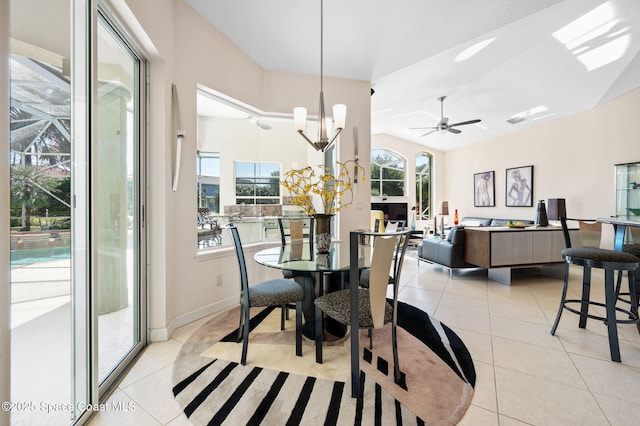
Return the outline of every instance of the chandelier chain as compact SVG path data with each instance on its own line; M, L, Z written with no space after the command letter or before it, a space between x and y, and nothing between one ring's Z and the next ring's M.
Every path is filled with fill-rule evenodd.
M321 7L320 22L321 26L320 31L320 73L321 93L323 90L323 0L321 0Z

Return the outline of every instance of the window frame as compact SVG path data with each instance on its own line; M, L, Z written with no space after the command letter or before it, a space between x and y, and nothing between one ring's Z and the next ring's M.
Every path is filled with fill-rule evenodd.
M265 205L282 204L282 193L280 188L280 184L282 169L282 165L279 163L264 161L248 161L234 160L234 191L235 203L238 205ZM254 180L253 182L246 184L254 187L252 195L238 195L238 179ZM273 175L259 175L256 165L267 165L276 166L278 173L277 177ZM277 195L258 195L257 190L263 185L270 185L275 177L274 187L277 191ZM238 176L238 164L252 164L254 171L252 176ZM258 203L258 200L270 200L274 202ZM260 180L267 180L267 182L260 182Z
M221 156L219 152L199 151L198 150L196 159L197 161L196 167L197 183L197 208L207 208L214 213L219 214L220 212L220 197L221 185L220 178ZM217 209L212 210L209 208L209 204L206 200L207 198L206 193L204 204L201 194L203 194L202 190L202 186L207 184L201 180L202 177L207 178L211 178L213 181L217 179L218 191L217 190L218 200ZM202 175L201 161L205 159L218 159L218 175Z
M432 218L433 206L433 155L427 152L421 152L416 154L415 180L416 188L415 198L416 214L416 220L428 220ZM418 158L425 157L428 159L428 172L420 171L418 169ZM423 176L428 176L427 200L424 200L423 195Z
M389 197L402 197L406 196L407 190L406 184L407 180L407 159L399 153L382 148L371 149L371 175L370 179L371 183L371 192L372 196ZM374 152L383 152L403 163L401 168L396 167L396 168L389 167L374 161ZM386 181L387 182L398 182L401 186L401 194L389 194L384 191ZM385 170L390 171L392 170L401 171L402 175L402 179L393 179L385 178ZM373 175L376 166L380 169L380 173L379 177ZM376 182L378 187L374 188Z

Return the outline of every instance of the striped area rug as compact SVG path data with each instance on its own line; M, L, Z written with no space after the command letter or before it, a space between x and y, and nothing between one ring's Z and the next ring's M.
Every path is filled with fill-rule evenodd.
M470 355L461 340L447 327L417 308L401 303L398 311L399 322L398 339L401 369L406 381L401 387L394 383L389 327L374 331L373 350L369 350L366 334L361 335L361 370L362 398L351 398L348 340L323 348L324 364L316 364L313 342L305 342L302 357L296 357L294 347L294 319L288 320L285 332L279 329L279 310L267 309L253 313L247 363L244 367L239 364L241 344L235 343L240 309L230 309L215 317L195 332L184 345L174 364L173 378L175 398L194 425L349 425L358 424L373 425L412 424L441 425L456 424L464 414L470 402L475 382L475 372Z

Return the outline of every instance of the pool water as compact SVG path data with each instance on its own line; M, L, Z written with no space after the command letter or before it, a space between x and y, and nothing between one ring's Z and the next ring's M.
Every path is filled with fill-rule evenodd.
M70 246L62 246L60 247L50 247L30 249L23 249L11 250L10 255L10 264L12 267L57 260L64 260L70 258Z

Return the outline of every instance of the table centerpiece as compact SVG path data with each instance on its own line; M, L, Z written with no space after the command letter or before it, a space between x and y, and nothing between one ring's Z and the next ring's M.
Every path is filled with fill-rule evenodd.
M334 175L329 167L323 166L316 166L322 173L318 173L311 165L301 169L293 169L285 172L281 185L288 190L291 196L291 203L299 207L307 214L314 217L316 223L315 242L318 253L328 253L331 242L331 220L333 215L352 203L355 183L350 173L353 169L354 175L363 174L364 170L355 160L349 160L345 162L336 162L338 174ZM321 200L321 209L317 209L314 203L314 197ZM364 181L364 177L360 176L360 180Z

